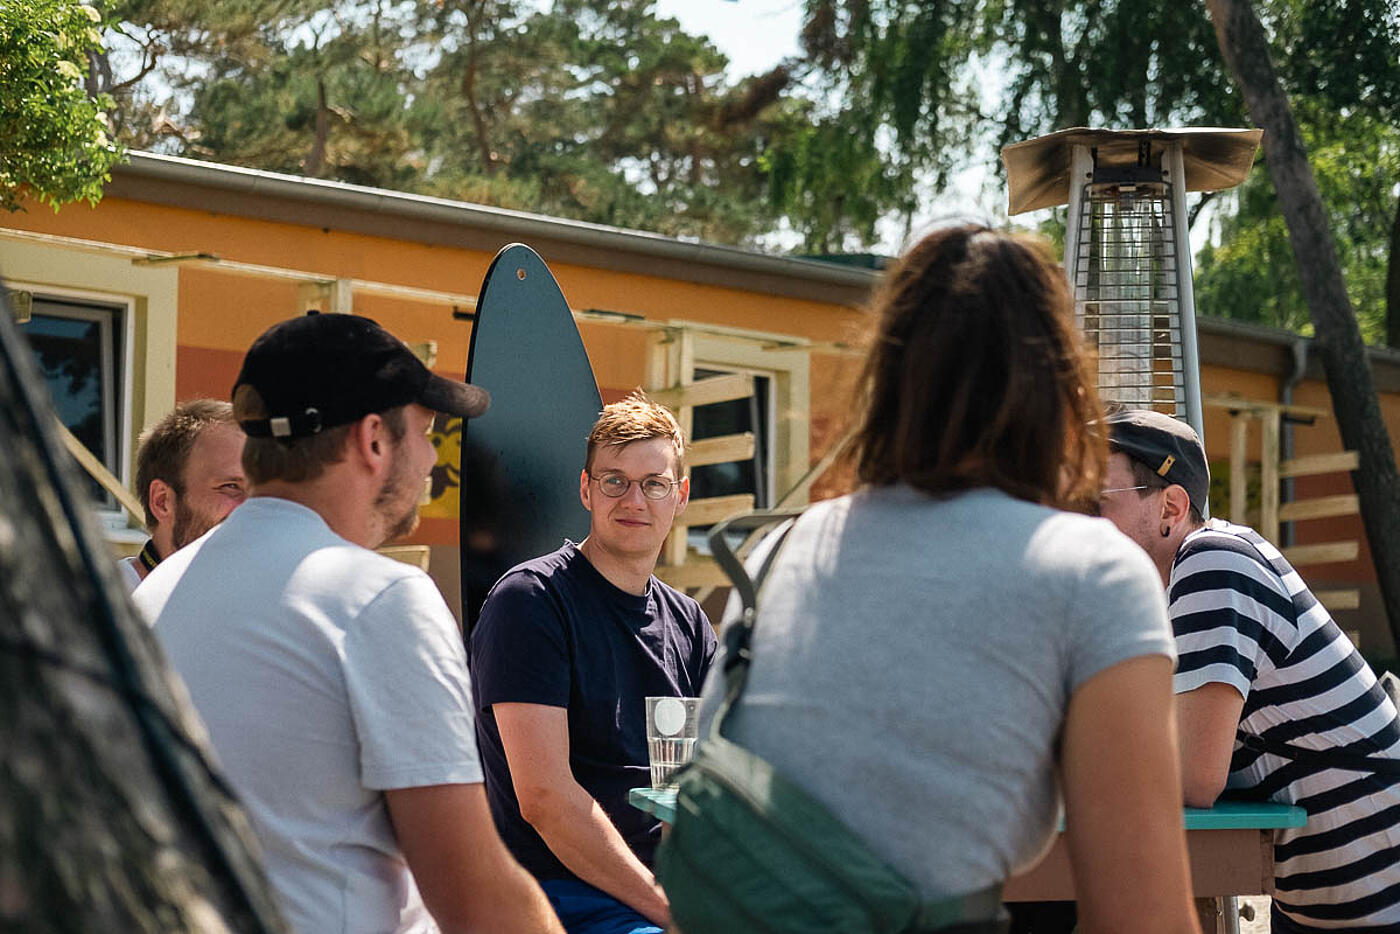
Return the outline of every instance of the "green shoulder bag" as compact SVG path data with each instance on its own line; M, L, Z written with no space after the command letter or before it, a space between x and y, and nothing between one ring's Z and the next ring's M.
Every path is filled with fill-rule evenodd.
M732 581L743 605L743 616L725 634L726 697L695 757L679 774L675 820L656 854L657 875L670 901L673 921L684 934L826 934L1005 934L1000 905L1000 886L952 899L925 901L909 881L878 857L827 808L761 758L722 736L723 723L745 689L759 590L799 512L754 512L717 525L709 536L713 555ZM776 521L785 523L775 534L779 536L752 580L729 545L726 532L757 530Z

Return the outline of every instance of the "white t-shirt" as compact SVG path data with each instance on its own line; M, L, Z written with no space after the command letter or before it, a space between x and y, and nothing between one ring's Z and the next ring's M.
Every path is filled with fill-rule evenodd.
M137 569L140 561L135 557L126 557L118 560L118 570L119 576L128 593L133 592L142 581L142 577Z
M286 500L257 496L200 539L163 561L136 590L134 601L152 623L172 665L183 678L228 778L248 811L264 850L269 874L293 929L305 932L414 932L435 931L395 839L382 790L481 781L464 648L459 630L432 580L422 571L349 543L335 534L315 511Z

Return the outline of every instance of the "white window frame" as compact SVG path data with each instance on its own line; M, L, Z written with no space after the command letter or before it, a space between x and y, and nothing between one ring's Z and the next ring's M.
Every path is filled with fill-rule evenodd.
M771 505L775 505L791 490L797 487L809 469L810 435L810 353L803 338L693 322L667 321L653 338L649 351L647 386L670 387L691 382L696 368L752 373L769 378L769 484ZM692 537L683 512L663 550L663 563L672 566L683 564L692 546L700 555L708 553L708 543L700 536ZM688 411L677 412L688 437L692 426ZM808 498L805 490L790 505L804 505Z
M117 431L120 441L120 461L115 475L129 488L133 472L135 444L141 430L167 413L174 405L179 285L178 267L136 265L128 257L63 245L0 239L0 273L8 289L56 299L99 304L122 308L121 400ZM104 509L101 516L113 538L123 540L145 534L139 529L128 530L124 511Z
M767 448L767 454L757 466L762 469L762 487L766 496L761 500L756 497L755 508L771 508L777 501L776 439L777 423L775 412L776 402L776 372L767 370L758 370L730 365L696 361L692 371L706 370L723 375L745 374L766 380L765 424L755 427L756 443L754 460L759 461L763 446L756 440L760 437ZM691 442L701 440L692 435L687 440Z
M116 374L103 372L104 390L109 382L117 397L110 420L104 419L104 434L108 449L115 451L115 463L105 465L128 487L132 481L131 466L134 453L134 444L129 427L132 423L133 356L132 347L134 336L134 301L129 297L114 296L82 290L38 286L21 283L6 284L10 289L31 292L36 303L44 301L77 305L79 312L91 309L89 313L66 313L54 315L36 308L34 313L85 320L98 320L106 326L114 313L117 320L116 327L102 327L103 359L104 367L116 367ZM120 331L121 360L117 359L113 344L116 330ZM103 512L120 512L120 509L103 509Z
M768 335L699 331L692 336L693 367L746 373L769 378L768 426L769 460L767 477L771 506L797 485L809 469L810 437L810 352L801 346L784 347Z

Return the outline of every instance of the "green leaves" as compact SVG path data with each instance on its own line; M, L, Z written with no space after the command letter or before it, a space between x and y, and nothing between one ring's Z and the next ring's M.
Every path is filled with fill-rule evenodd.
M128 0L122 31L159 60L159 83L175 93L143 102L134 86L123 97L122 131L133 144L231 163L496 204L501 206L720 242L744 242L774 227L782 213L768 202L763 155L772 145L805 128L802 106L787 98L793 78L785 69L737 82L725 75L726 59L707 39L686 34L674 20L657 18L652 0L348 0L233 0L210 5L181 0Z
M1304 135L1311 167L1324 203L1350 298L1362 334L1367 343L1386 343L1388 318L1400 317L1400 296L1386 296L1387 271L1400 260L1390 234L1400 208L1400 47L1400 18L1389 0L1272 0L1256 5L1272 33L1275 64L1291 98L1294 115ZM1228 198L1220 219L1220 245L1198 256L1197 304L1203 313L1256 321L1310 334L1309 318L1283 220L1263 167L1258 165L1250 179ZM1392 320L1390 334L1395 336L1398 325Z
M113 104L106 95L91 97L84 86L89 54L101 52L100 38L93 26L102 19L95 8L69 0L26 0L0 4L0 207L10 211L20 210L25 198L34 198L55 208L75 200L97 201L113 166L121 156L121 149L109 138L106 112Z
M803 40L824 105L794 151L770 154L775 204L802 222L809 239L831 247L871 237L870 212L911 211L914 186L947 178L951 168L978 163L998 174L997 147L1077 124L1116 128L1247 124L1240 96L1227 76L1204 4L1085 0L1070 4L1040 0L807 0ZM1384 334L1386 268L1400 259L1391 254L1389 231L1396 218L1400 155L1400 22L1393 0L1258 0L1255 4L1271 27L1277 63L1305 132L1363 333L1373 342ZM1198 310L1298 330L1309 326L1290 245L1267 176L1259 171L1244 188L1219 200L1220 243L1199 256ZM1391 316L1400 317L1399 293L1391 298Z
M1397 181L1400 177L1400 128L1362 113L1341 114L1315 98L1294 97L1295 115L1304 133L1312 169L1329 216L1329 224L1347 282L1347 290L1363 336L1368 343L1386 342L1386 273L1392 261L1388 232L1396 211ZM1220 246L1209 246L1197 256L1196 295L1198 309L1204 314L1263 323L1310 335L1311 325L1287 231L1265 168L1261 163L1242 186L1230 194L1218 221Z
M811 253L858 249L879 240L878 221L920 213L920 198L944 189L956 170L978 163L999 174L998 146L1071 125L1117 127L1244 123L1241 100L1226 76L1203 4L1106 0L805 0L804 59L781 62L767 74L737 80L714 45L657 16L651 0L119 0L115 19L127 58L111 88L120 103L114 134L131 145L268 169L497 204L501 206L720 242L754 243L779 230L795 233ZM1290 93L1319 103L1301 110L1320 176L1335 164L1334 182L1323 182L1345 255L1356 256L1359 313L1370 314L1377 223L1395 215L1393 143L1383 130L1400 116L1400 25L1390 0L1261 0ZM1220 307L1291 327L1298 304L1281 294L1291 280L1275 264L1277 229L1250 230L1276 211L1270 206L1222 225L1227 240L1206 258L1202 311ZM1342 126L1336 121L1352 114L1375 123ZM58 0L26 0L30 7L57 8ZM65 57L86 74L84 53ZM136 81L143 66L159 80Z

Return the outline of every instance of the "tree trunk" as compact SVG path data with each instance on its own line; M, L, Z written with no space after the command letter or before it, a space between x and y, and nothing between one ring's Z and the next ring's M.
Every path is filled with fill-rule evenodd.
M1087 125L1088 108L1082 75L1081 59L1065 50L1062 23L1062 12L1052 4L1044 14L1041 24L1045 31L1046 43L1051 60L1051 68L1055 90L1055 113L1054 130Z
M468 108L476 138L479 160L482 172L488 176L496 174L498 166L490 141L486 117L476 95L476 84L478 73L479 36L477 32L478 17L485 14L480 10L468 13L469 47L461 80L461 89Z
M1387 260L1386 315L1387 346L1400 349L1400 198L1397 198L1395 212L1392 225Z
M1266 162L1288 228L1303 291L1316 333L1314 345L1322 359L1343 446L1359 453L1359 469L1351 473L1394 643L1400 647L1400 482L1389 434L1382 415L1359 327L1347 295L1345 283L1317 187L1290 106L1272 66L1266 35L1248 0L1207 0L1223 57L1243 93L1252 121L1263 130Z
M113 87L113 77L110 62L109 52L104 51L90 50L87 55L89 65L85 80L85 85L88 95L93 98L102 93L109 93Z
M314 178L323 177L325 166L325 159L330 129L330 115L324 75L317 74L317 106L314 123L314 135L311 148L306 158L303 171L306 176Z
M181 691L175 688L147 625L138 620L106 554L71 460L54 438L55 417L26 347L6 314L0 314L0 711L0 930L123 932L284 931L255 851L246 819L213 769Z

